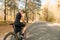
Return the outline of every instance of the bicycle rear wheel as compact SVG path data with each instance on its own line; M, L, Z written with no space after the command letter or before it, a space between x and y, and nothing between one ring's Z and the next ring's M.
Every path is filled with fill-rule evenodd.
M9 33L5 36L3 40L17 40L19 38L12 32Z

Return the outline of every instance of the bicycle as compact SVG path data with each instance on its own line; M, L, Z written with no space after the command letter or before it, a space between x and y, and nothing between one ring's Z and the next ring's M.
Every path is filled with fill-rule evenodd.
M15 33L15 25L14 24L9 24L12 25L13 28L14 30L13 32L10 32L7 35L5 35L5 37L3 38L3 40L25 40L25 38L26 36L24 32L24 36L22 35L22 32L19 32L19 34L18 35ZM19 35L19 36L18 36Z

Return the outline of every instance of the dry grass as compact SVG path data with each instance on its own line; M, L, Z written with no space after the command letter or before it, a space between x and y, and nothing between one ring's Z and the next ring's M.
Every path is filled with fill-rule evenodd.
M0 25L8 25L13 22L10 21L5 21L7 22L3 21L0 21Z

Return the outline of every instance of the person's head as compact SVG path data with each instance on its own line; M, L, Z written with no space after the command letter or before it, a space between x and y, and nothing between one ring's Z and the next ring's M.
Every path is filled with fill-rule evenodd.
M20 14L21 13L23 14L27 12L24 10L20 10Z

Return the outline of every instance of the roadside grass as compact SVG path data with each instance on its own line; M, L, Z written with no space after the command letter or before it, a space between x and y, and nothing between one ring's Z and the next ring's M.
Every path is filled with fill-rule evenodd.
M10 21L0 21L0 25L8 25L14 22Z

